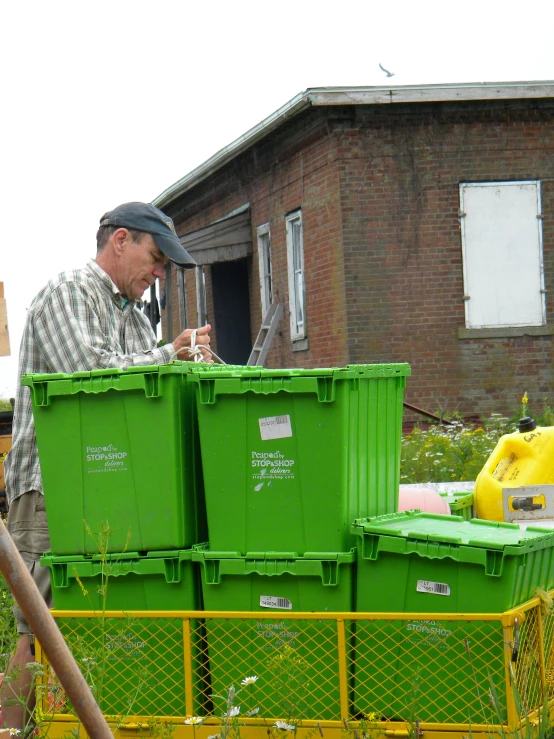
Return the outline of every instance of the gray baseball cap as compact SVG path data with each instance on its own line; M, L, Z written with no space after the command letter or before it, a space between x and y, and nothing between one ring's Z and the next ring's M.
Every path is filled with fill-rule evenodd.
M135 230L150 233L159 249L172 261L185 268L192 268L197 266L195 262L179 241L172 219L150 203L131 202L123 204L104 214L100 220L100 226L110 226L121 227Z

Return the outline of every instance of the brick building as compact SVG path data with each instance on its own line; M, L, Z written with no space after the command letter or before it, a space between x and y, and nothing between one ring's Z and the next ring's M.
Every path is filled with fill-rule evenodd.
M173 217L180 238L200 266L193 271L167 270L172 284L163 318L164 336L175 336L181 325L213 324L213 347L228 362L245 363L265 310L272 301L284 304L284 315L265 364L269 367L317 367L364 363L408 361L413 368L405 399L428 410L468 414L511 413L527 390L531 408L539 408L545 399L553 403L554 263L554 82L421 86L386 88L324 88L305 91L164 192L153 202Z

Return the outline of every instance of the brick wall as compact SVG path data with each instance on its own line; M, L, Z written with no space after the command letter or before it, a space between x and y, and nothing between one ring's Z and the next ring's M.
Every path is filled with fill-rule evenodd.
M251 208L254 253L249 267L252 340L261 324L260 292L256 248L256 226L270 222L275 299L285 304L285 314L265 366L302 367L336 366L348 363L409 361L413 370L405 398L427 410L486 415L491 412L512 413L525 390L531 397L530 407L538 408L546 398L552 403L552 336L458 339L458 329L465 327L460 229L458 217L460 181L541 179L548 322L553 321L554 239L554 107L547 101L513 101L401 106L355 106L311 109L291 120L167 208L181 235L203 227L249 201ZM293 353L289 327L285 215L301 206L303 217L309 350ZM195 322L194 273L187 274L188 317ZM208 314L213 317L207 268ZM212 333L217 347L217 325Z
M552 228L554 223L554 109L540 104L473 104L431 107L418 113L416 107L390 112L358 108L355 120L338 137L344 246L351 361L409 361L414 374L408 383L407 399L431 411L471 413L514 412L526 390L537 410L550 395L553 381L551 336L458 339L457 329L465 327L460 227L458 218L460 182L541 179L542 192L544 255L547 290L552 290L554 277ZM548 323L553 319L553 300L547 296Z
M321 112L315 115L300 116L294 125L289 124L239 158L166 209L174 219L178 233L182 235L204 227L246 203L250 202L253 246L254 252L249 264L250 284L251 334L254 342L262 320L256 236L257 226L270 222L274 301L283 302L285 311L265 364L269 367L313 367L343 364L347 359L346 320L338 166L335 160L335 142L330 133L326 114ZM307 318L309 349L296 352L292 350L289 315L285 215L301 206L303 217L307 305ZM194 277L187 280L188 314L191 320L196 320ZM217 326L213 326L212 341L217 352ZM208 318L213 320L213 305L208 299ZM206 267L208 286L210 270Z

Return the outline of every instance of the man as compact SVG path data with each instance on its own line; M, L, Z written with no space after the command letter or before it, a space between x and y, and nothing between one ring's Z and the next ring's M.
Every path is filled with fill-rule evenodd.
M187 329L170 344L157 348L156 339L147 317L137 309L136 303L157 278L164 278L166 261L170 260L186 268L193 268L196 264L180 243L170 218L150 204L134 202L121 205L102 216L97 236L97 256L82 269L63 273L47 284L34 299L28 312L20 350L18 373L69 373L106 368L168 363L176 358L189 359L191 330ZM9 505L8 528L14 541L46 602L51 605L49 570L40 566L39 558L50 546L29 388L18 386L13 423L13 446L5 461L5 481ZM31 632L17 604L14 611L20 636L10 669L15 668L16 679L4 683L0 691L3 721L11 728L22 729L25 721L24 701L32 706L31 681L25 665L33 661ZM196 341L205 357L209 357L210 325L198 329ZM18 705L6 705L6 698L19 698Z

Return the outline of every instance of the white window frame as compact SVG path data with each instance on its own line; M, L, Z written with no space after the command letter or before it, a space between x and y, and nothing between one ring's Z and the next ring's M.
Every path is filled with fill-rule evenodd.
M465 316L466 329L496 329L526 326L546 326L546 310L544 272L540 181L536 180L488 182L472 182L460 183L460 210ZM535 250L526 275L527 281L531 280L538 294L529 293L529 300L537 301L534 308L528 308L529 314L534 310L540 317L536 320L518 320L512 316L512 320L504 320L499 316L497 320L490 318L486 319L482 316L491 310L477 310L475 304L470 305L472 300L478 300L488 291L505 291L516 307L519 296L513 286L508 284L507 276L513 278L514 268L503 270L502 259L494 260L498 265L498 270L490 268L491 252L488 260L477 252L475 244L471 247L469 234L470 228L467 219L472 217L471 211L466 213L468 204L464 196L467 191L479 188L520 187L523 186L534 186L536 194L536 231L534 222L529 221L525 231L533 238L532 245ZM529 241L521 242L521 249L528 249ZM485 228L491 228L485 221ZM481 211L481 216L489 211Z
M304 254L303 243L302 210L297 210L287 215L285 219L286 223L286 231L289 299L290 321L291 341L302 340L307 337L306 323ZM300 226L298 243L294 244L294 226L297 222Z
M271 237L270 224L266 223L257 227L257 237L258 257L262 318L265 317L273 301L272 263L271 256Z
M195 268L196 284L196 292L197 314L198 326L201 327L207 324L208 321L207 308L205 267L201 265L197 265Z

